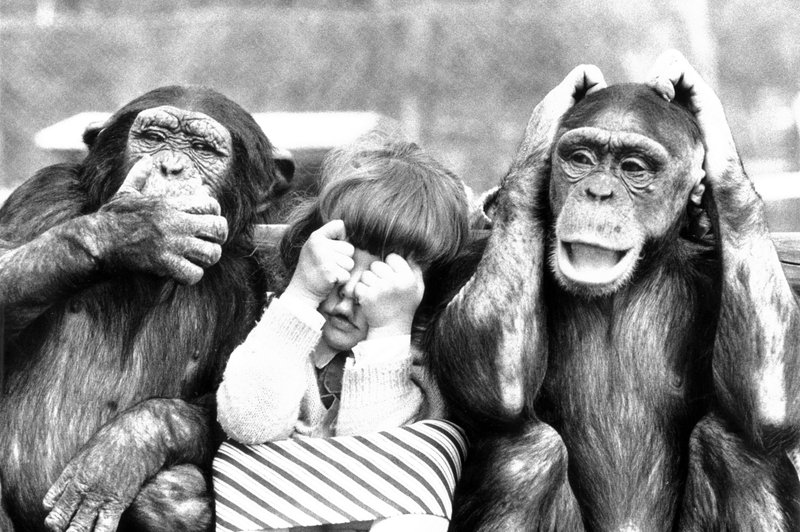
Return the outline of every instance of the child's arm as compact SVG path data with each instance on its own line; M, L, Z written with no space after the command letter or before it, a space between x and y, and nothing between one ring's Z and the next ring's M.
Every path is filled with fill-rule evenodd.
M369 325L367 338L353 348L354 357L348 360L345 367L336 431L337 435L365 433L403 425L417 420L423 405L423 393L411 378L413 358L410 345L410 335L413 318L424 292L421 268L395 254L390 254L384 261L375 261L368 271L363 272L354 292Z
M314 372L309 360L309 354L319 341L321 325L324 320L318 313L319 323L313 324L302 319L291 309L297 305L292 303L291 297L275 298L245 341L232 353L217 394L218 420L228 436L242 443L257 443L290 437L300 414L301 403L308 386L308 371Z
M417 420L423 405L423 395L421 390L411 378L413 357L410 348L410 335L403 335L363 341L353 348L354 357L347 359L344 371L341 396L336 428L336 435L348 435L361 434L401 426Z
M346 281L353 266L353 246L343 240L345 235L343 222L335 219L313 233L303 247L298 264L288 287L281 297L274 300L245 341L232 353L217 395L219 422L229 436L243 443L257 443L290 437L301 415L305 421L312 424L324 413L312 406L321 406L318 400L308 400L306 412L301 412L304 395L318 397L314 370L308 356L318 343L324 319L316 310L320 302L338 282Z

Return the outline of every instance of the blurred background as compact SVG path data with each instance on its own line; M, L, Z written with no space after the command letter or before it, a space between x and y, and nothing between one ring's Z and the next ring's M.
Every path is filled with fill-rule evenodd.
M0 11L0 190L0 198L39 168L55 161L55 155L35 146L34 136L40 129L83 111L112 111L139 94L157 86L174 83L204 84L216 88L252 112L293 111L373 111L398 120L409 134L455 170L478 192L495 185L507 168L533 106L578 63L594 63L602 69L608 82L643 81L652 62L664 48L679 48L715 88L722 99L747 169L753 176L795 171L800 167L800 139L798 135L800 76L800 10L794 1L711 0L647 1L597 0L589 1L321 0L134 0L2 0Z

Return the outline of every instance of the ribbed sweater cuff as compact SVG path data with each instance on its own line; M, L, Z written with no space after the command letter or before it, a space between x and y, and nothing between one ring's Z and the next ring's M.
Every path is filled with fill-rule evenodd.
M349 406L357 407L366 406L373 406L377 403L390 402L395 404L412 395L416 388L410 379L411 363L411 358L398 359L392 360L385 364L354 364L353 359L348 359L343 378L343 391Z
M290 352L294 351L306 355L314 349L320 338L320 331L309 326L306 322L295 315L289 305L285 305L280 299L276 297L265 311L261 319L267 326L261 327L257 325L253 332L260 335L255 338L257 346L263 346L265 342L275 343L276 347L291 346Z

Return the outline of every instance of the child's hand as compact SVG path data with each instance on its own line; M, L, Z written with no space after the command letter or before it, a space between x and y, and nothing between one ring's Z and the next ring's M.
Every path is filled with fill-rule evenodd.
M354 294L369 326L367 339L389 336L409 334L415 313L424 293L424 283L421 269L414 262L408 262L398 254L389 254L384 261L376 261L371 264L369 270L363 272L354 290Z
M316 309L320 302L324 300L335 286L346 283L350 277L350 272L354 266L354 246L345 240L346 236L343 220L332 220L312 233L302 248L296 269L285 292L306 301Z

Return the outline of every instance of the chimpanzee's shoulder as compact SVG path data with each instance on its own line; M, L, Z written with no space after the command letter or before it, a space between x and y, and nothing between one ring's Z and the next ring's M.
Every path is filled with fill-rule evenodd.
M37 235L58 224L82 214L86 204L86 195L78 180L79 164L58 164L43 168L12 192L0 209L0 239L15 241L24 241Z

